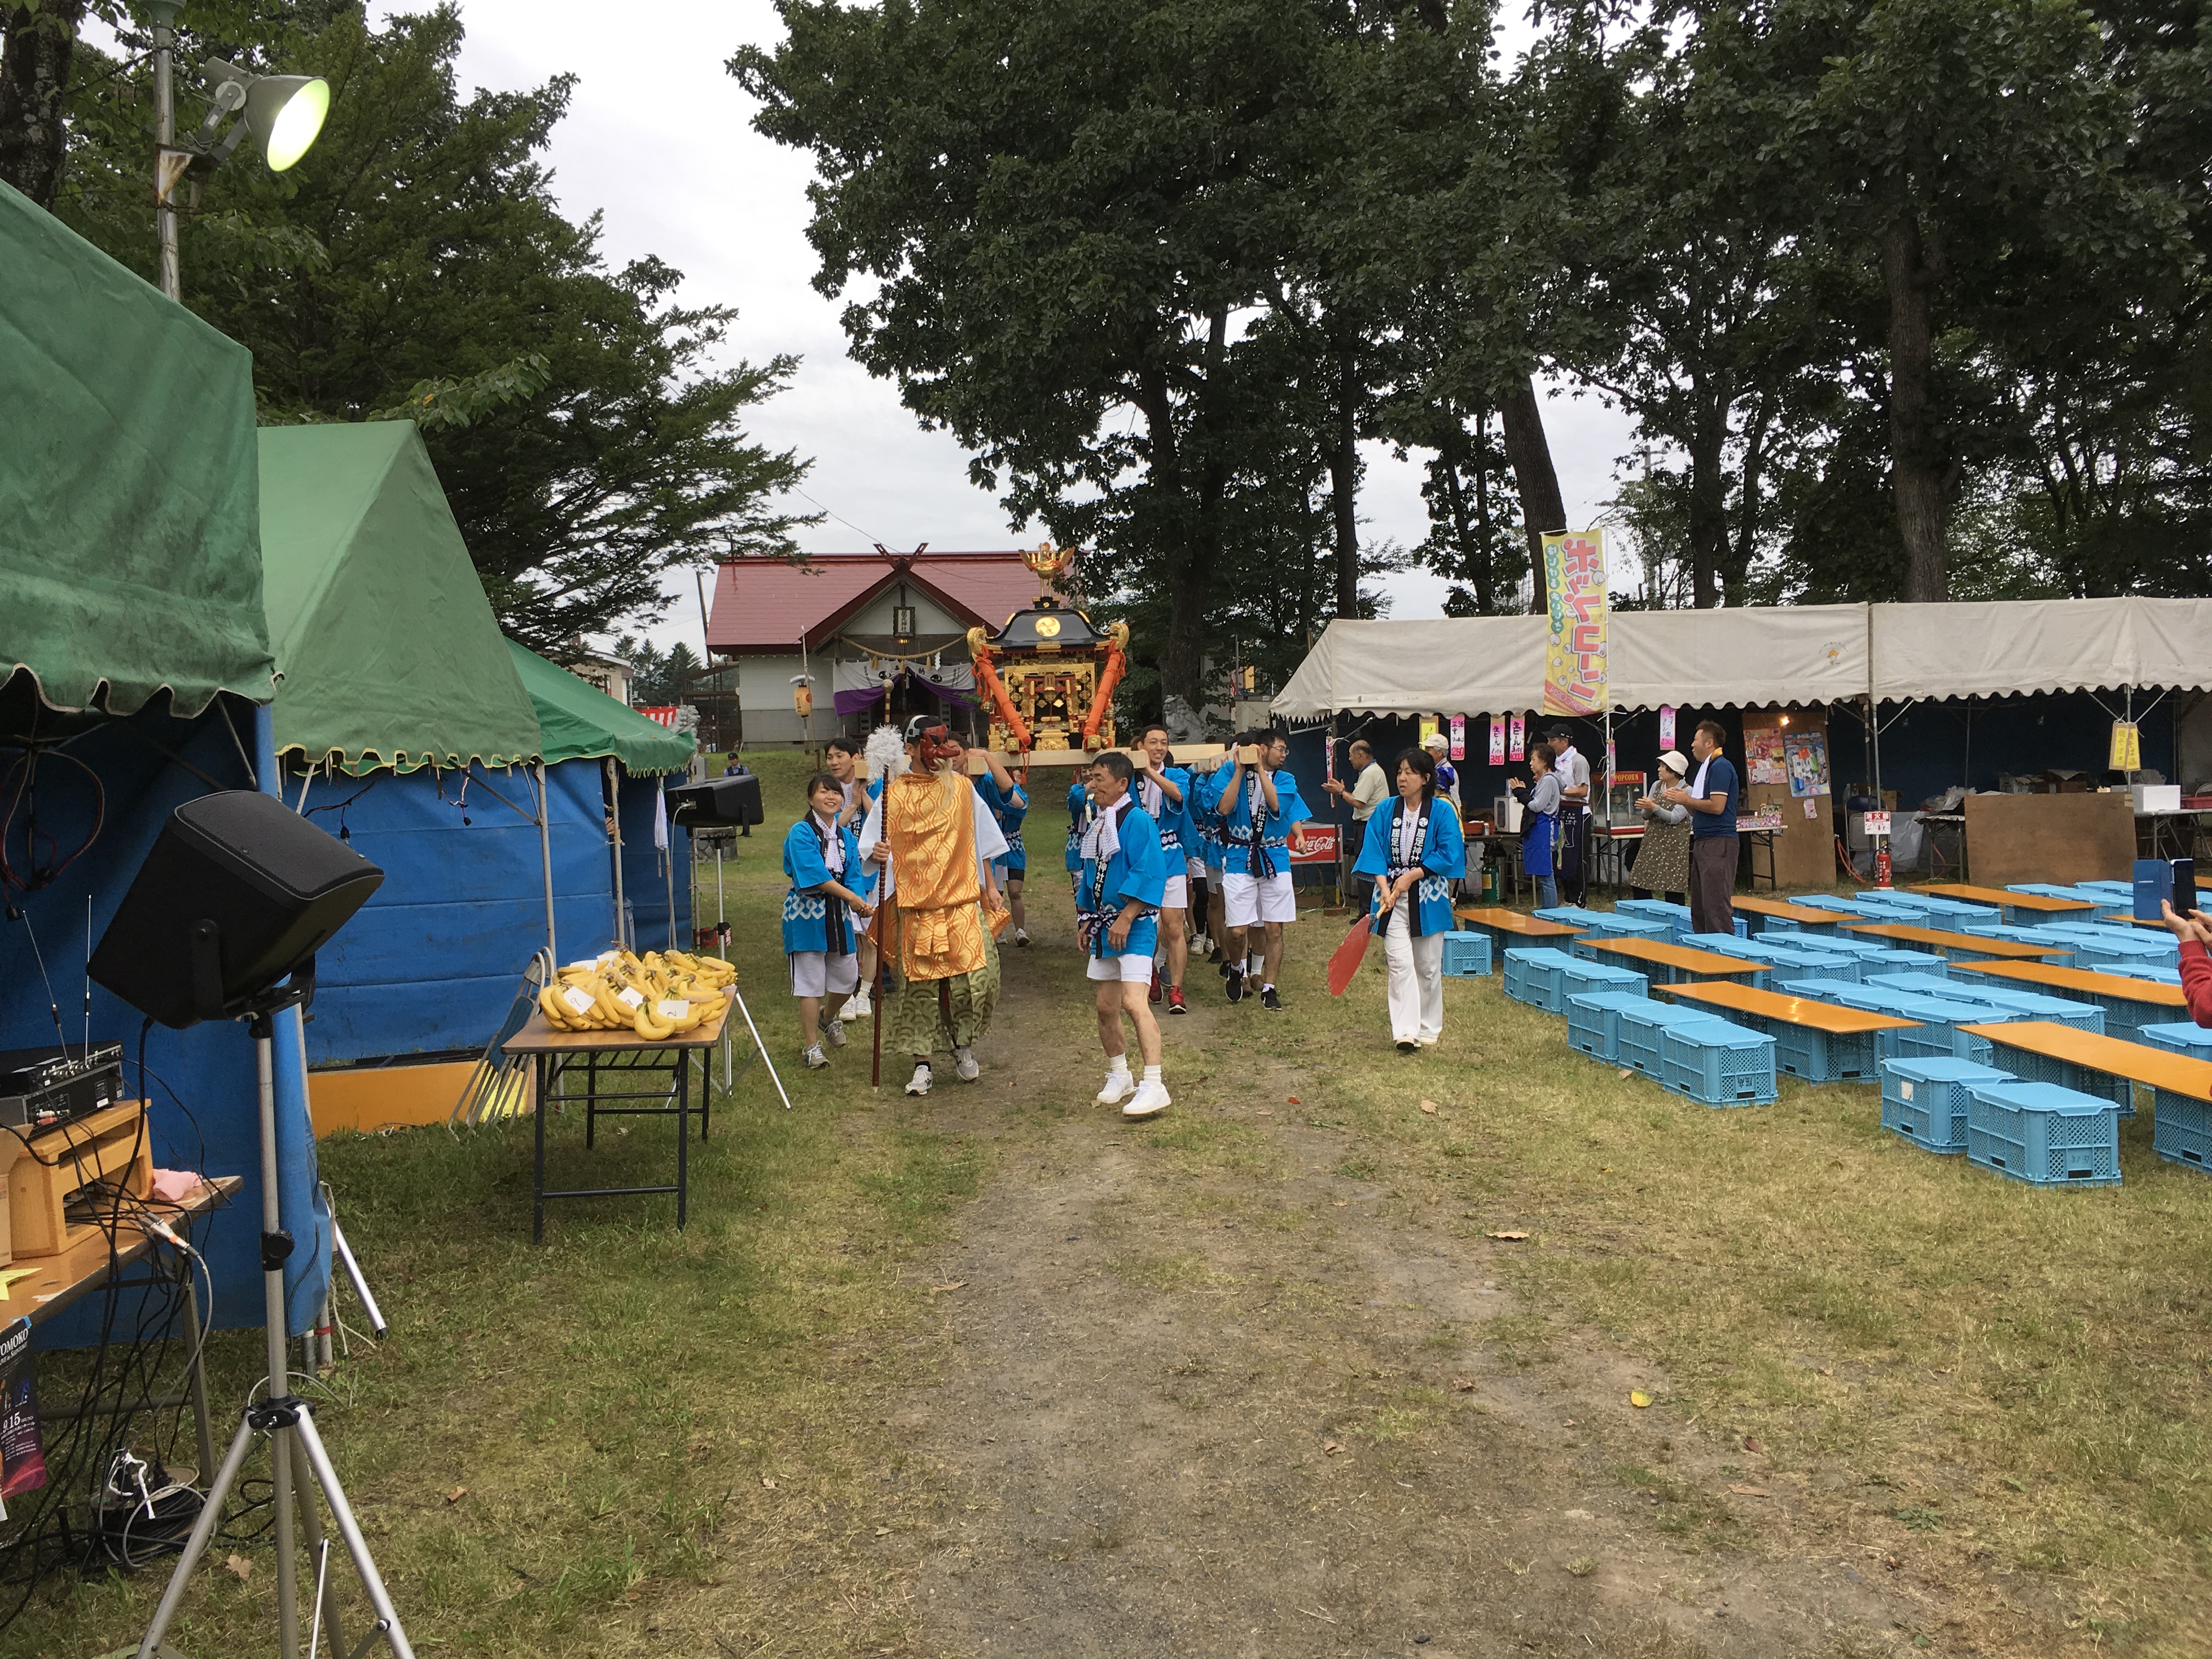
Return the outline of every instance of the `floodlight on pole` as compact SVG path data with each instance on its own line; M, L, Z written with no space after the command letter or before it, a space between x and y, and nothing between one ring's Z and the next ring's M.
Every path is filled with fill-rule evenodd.
M181 300L177 196L190 178L195 181L230 157L249 135L273 172L285 172L298 162L319 137L329 111L330 85L322 77L292 75L260 75L221 59L209 59L201 73L210 96L210 110L198 133L180 143L175 136L173 66L174 26L182 0L146 0L151 28L157 149L155 183L158 246L158 286L172 300ZM239 117L219 143L216 137L226 116Z

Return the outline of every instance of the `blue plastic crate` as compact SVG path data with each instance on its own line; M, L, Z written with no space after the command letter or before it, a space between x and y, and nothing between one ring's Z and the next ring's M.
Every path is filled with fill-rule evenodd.
M1492 947L1491 937L1483 932L1452 931L1443 935L1442 971L1446 975L1466 977L1488 976L1492 970Z
M1658 899L1628 899L1616 902L1615 913L1627 913L1662 922L1673 928L1686 928L1691 926L1692 915L1688 906Z
M1516 947L1506 950L1504 990L1508 996L1553 1013L1561 1012L1560 971L1573 960L1565 953L1549 947Z
M1649 996L1649 977L1626 967L1571 958L1560 970L1559 992L1562 1000L1577 995L1606 991L1628 993L1638 997Z
M1673 941L1674 929L1671 921L1632 914L1624 915L1617 912L1597 913L1595 919L1586 928L1585 937L1608 939L1638 938L1662 943Z
M1878 1061L1871 1033L1834 1034L1778 1019L1769 1019L1763 1026L1777 1042L1775 1061L1778 1071L1814 1083L1871 1079L1876 1073Z
M1860 958L1862 980L1879 972L1921 972L1935 976L1949 977L1948 967L1942 957L1931 953L1905 949L1882 948Z
M1795 920L1765 915L1757 913L1747 912L1745 920L1753 938L1770 933L1779 935L1795 935L1803 931L1802 924Z
M2160 1049L2199 1059L2212 1060L2212 1030L2189 1021L2143 1025L2136 1030L2136 1040Z
M2105 1011L2095 1005L2014 988L2007 982L1977 975L1972 981L1954 981L1917 973L1875 975L1866 982L1910 994L1949 1000L1969 997L1975 1002L2012 1011L2015 1017L2051 1022L2101 1035L2105 1032Z
M1672 1026L1660 1031L1662 1085L1712 1107L1769 1103L1777 1098L1774 1038L1717 1020Z
M1668 1028L1691 1024L1728 1024L1707 1010L1647 1000L1640 1007L1624 1007L1617 1011L1617 1062L1656 1078L1662 1073L1661 1034Z
M1970 1101L1966 1088L1969 1084L2015 1081L2009 1073L1951 1057L1887 1060L1881 1064L1882 1126L1926 1151L1944 1154L1964 1153L1966 1149Z
M1611 1064L1620 1065L1619 1015L1622 1010L1647 1001L1641 994L1620 990L1604 990L1569 994L1565 1000L1570 1047Z
M2212 1104L2160 1089L2154 1092L2154 1151L2165 1160L2200 1171L2212 1172Z
M2010 1071L2023 1080L2044 1083L2111 1103L2123 1118L2135 1115L2133 1084L2129 1080L2086 1068L2066 1060L2013 1047L1996 1045L1990 1062Z
M1591 927L1601 920L1601 914L1580 906L1562 905L1535 909L1531 914L1534 919L1584 928Z
M2138 979L2149 982L2179 987L2181 980L2178 967L2153 965L2114 964L2101 968L2098 971L2117 977Z
M2117 1110L2112 1103L2047 1082L1969 1083L1968 1156L1970 1162L2018 1181L2045 1187L2117 1186L2121 1182Z

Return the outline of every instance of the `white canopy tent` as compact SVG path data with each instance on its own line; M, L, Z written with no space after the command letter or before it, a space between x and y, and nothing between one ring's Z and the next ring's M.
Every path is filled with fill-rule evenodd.
M2093 689L2212 689L2212 600L2124 598L1913 605L1856 605L1675 611L1613 611L1609 619L1609 666L1613 707L1623 709L1909 701ZM1334 622L1271 706L1276 716L1309 719L1340 711L1494 714L1541 707L1545 626L1540 616L1408 621Z

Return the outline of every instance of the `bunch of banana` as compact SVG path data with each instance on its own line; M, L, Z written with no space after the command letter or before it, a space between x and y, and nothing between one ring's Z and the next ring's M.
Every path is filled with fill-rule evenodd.
M676 951L650 952L641 958L623 949L563 968L558 984L546 987L539 999L540 1009L553 1027L568 1031L627 1030L651 1041L662 1041L719 1018L727 1008L735 971L726 961Z

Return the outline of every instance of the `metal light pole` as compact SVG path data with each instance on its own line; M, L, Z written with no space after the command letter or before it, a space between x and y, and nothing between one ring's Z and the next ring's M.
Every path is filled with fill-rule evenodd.
M157 215L158 287L168 299L181 301L178 222L173 194L181 185L188 158L174 148L174 112L172 59L174 22L180 0L149 0L148 9L151 19L157 149L155 182Z

